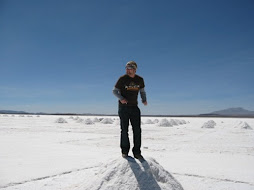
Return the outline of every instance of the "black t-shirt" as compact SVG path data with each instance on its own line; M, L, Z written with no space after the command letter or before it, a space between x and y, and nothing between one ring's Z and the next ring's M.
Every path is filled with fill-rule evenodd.
M134 78L132 78L127 75L122 75L118 80L115 86L116 88L120 89L121 93L121 94L128 102L126 106L134 106L138 104L137 98L138 96L139 90L145 87L143 78L137 75L136 74ZM119 104L122 105L121 103L119 100Z

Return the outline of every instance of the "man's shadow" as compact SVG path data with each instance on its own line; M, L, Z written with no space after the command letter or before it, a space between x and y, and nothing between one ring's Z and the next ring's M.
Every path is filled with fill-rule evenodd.
M158 184L157 181L159 181L163 183L167 183L167 179L161 178L160 177L158 173L154 175L150 167L149 163L145 160L141 161L142 168L133 157L131 157L127 159L130 166L135 176L138 183L139 187L140 190L161 190L161 188ZM170 180L174 182L172 185L172 190L183 190L182 186L174 178L171 174L167 172L167 174L170 178Z

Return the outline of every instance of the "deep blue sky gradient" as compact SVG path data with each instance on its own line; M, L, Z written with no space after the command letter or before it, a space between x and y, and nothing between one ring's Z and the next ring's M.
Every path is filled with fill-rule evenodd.
M143 114L190 114L205 113L231 107L243 107L250 110L254 110L254 24L254 2L250 0L228 0L186 1L164 0L157 1L147 0L133 1L121 0L117 1L67 0L0 0L0 109L8 109L38 112L111 113L117 113L117 100L112 94L112 89L119 76L125 73L125 63L130 60L135 60L138 65L137 74L144 76L149 106L145 107L140 104Z

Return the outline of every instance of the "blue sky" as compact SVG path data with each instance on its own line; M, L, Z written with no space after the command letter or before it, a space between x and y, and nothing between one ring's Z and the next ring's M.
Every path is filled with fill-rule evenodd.
M125 64L130 60L135 60L138 65L137 74L144 76L148 101L148 106L143 106L140 102L140 107L143 114L194 114L205 113L231 107L241 107L254 111L254 23L254 2L250 0L224 0L190 1L162 0L158 1L146 0L110 0L106 1L88 0L0 0L0 109L22 110L34 112L49 112L100 113L117 114L117 100L112 94L112 89L119 77L125 73Z

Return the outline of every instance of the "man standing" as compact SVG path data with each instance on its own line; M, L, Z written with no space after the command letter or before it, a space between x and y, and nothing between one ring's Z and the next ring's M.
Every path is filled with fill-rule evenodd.
M140 110L138 107L138 93L140 92L141 97L143 105L147 105L146 94L144 87L145 87L143 78L137 75L136 74L137 64L133 61L129 61L126 65L126 74L120 77L115 85L113 90L113 94L118 98L119 102L119 106L118 113L120 118L121 132L120 146L121 148L123 158L127 157L130 149L130 145L128 133L129 121L130 121L132 126L133 132L133 136L134 146L132 150L134 157L138 159L143 159L140 148L141 148L141 115Z

